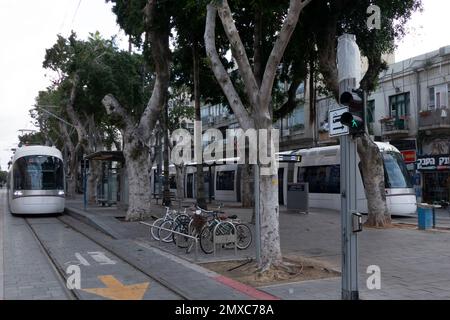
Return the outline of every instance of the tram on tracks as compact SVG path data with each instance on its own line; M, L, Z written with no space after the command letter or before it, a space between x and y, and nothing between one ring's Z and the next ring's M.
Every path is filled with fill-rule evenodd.
M19 215L58 214L64 212L65 202L65 179L63 159L60 151L54 147L40 146L25 146L16 150L11 163L7 179L8 201L9 210L12 214Z

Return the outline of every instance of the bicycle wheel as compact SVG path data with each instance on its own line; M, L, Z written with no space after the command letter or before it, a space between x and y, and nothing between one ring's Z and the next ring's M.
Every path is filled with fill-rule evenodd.
M251 244L252 242L252 234L250 229L247 225L243 224L236 224L235 226L237 234L237 241L236 245L238 249L243 250L247 249Z
M172 231L174 227L174 223L173 220L167 220L161 224L161 228L165 228L159 230L159 237L163 243L171 243L173 240L172 236L173 232Z
M183 235L183 234L188 235L189 235L189 224L183 223L178 223L174 228L173 230L175 231L172 238L175 245L179 247L180 248L187 248L189 245L189 237Z
M205 254L209 254L213 253L214 249L213 234L213 229L209 227L205 227L201 232L200 237L200 246L202 250Z
M174 220L174 226L176 226L181 223L184 224L189 224L189 223L191 220L190 216L186 214L179 214Z
M165 219L163 218L159 218L152 224L151 231L151 236L152 236L154 240L159 241L159 228L156 227L160 227L165 221Z

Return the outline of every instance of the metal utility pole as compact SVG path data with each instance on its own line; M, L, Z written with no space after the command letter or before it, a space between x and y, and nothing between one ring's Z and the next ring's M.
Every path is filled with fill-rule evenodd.
M357 160L356 156L357 148L356 141L351 135L345 135L340 137L341 153L341 221L342 245L342 300L359 300L358 281L358 252L357 234L355 231L355 217L358 217L357 210L356 180ZM345 92L350 92L357 87L361 78L361 60L359 50L356 44L355 35L345 34L339 38L338 49L338 67L340 96Z

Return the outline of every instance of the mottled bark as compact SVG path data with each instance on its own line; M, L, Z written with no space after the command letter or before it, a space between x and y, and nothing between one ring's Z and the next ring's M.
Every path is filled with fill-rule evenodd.
M124 155L127 160L127 164L126 168L128 177L129 190L129 204L126 219L129 221L135 221L144 220L150 217L151 203L151 199L150 180L149 167L149 154L147 148L141 145L137 139L127 136L128 142L125 144Z
M99 179L101 175L101 162L99 161L89 161L89 171L87 183L88 200L88 204L92 205L96 204L96 199L102 195L98 194L97 193L97 185L102 182Z
M181 200L185 199L184 198L184 179L186 171L186 167L183 165L175 165L176 171L176 178L177 194L177 198Z
M385 181L384 176L384 167L381 152L375 143L366 135L358 139L358 152L360 159L360 164L362 171L364 184L368 207L368 218L365 225L380 228L386 227L390 225L392 221L386 205Z
M251 165L247 162L243 165L242 170L242 186L241 190L242 196L242 207L245 208L252 208L254 205L254 170L252 170L252 165Z
M279 266L282 262L282 257L280 244L279 225L278 176L260 176L260 202L261 236L261 266L260 264L261 271L266 271L272 266Z

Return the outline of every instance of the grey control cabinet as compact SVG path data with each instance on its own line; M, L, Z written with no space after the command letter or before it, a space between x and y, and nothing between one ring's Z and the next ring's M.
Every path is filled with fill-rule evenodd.
M307 213L309 210L309 197L308 199L309 191L309 183L294 183L288 184L287 197L287 210L296 210Z

